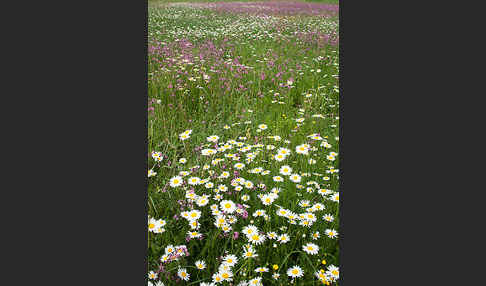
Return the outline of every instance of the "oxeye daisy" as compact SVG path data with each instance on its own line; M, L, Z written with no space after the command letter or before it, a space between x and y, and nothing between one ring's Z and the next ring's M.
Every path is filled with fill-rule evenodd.
M232 267L238 263L238 259L235 255L229 254L231 255L226 255L223 259L223 261L225 264L230 266L231 267Z
M333 265L329 265L328 268L327 274L328 272L332 277L335 280L339 279L339 268Z
M286 148L279 148L277 151L278 154L282 154L282 155L286 156L291 154L291 150Z
M274 156L274 158L275 160L281 162L279 161L283 161L286 157L286 156L282 154L278 154Z
M191 185L197 185L199 184L201 179L197 177L190 177L188 180L188 184Z
M191 211L190 211L188 215L188 219L192 221L197 220L201 217L201 211L197 210L193 210Z
M149 170L148 171L148 177L152 177L157 175L157 173L151 169Z
M244 168L245 166L246 165L242 163L238 163L234 165L234 168L240 170Z
M170 186L173 187L177 187L182 185L183 181L181 177L180 176L176 176L170 179Z
M274 200L274 196L272 196L267 194L260 197L261 200L263 205L267 206L272 204Z
M206 264L205 261L201 260L199 260L195 262L195 265L197 269L202 270L206 268Z
M180 134L179 137L181 140L186 140L186 139L190 138L190 136L186 134Z
M214 275L213 273L212 279L213 283L220 283L224 280L223 279L220 274L221 273L215 273Z
M339 194L337 193L333 195L332 195L330 199L332 200L330 201L338 202L339 204Z
M207 137L207 141L210 142L217 142L219 140L219 136L215 135L214 135Z
M220 202L220 206L221 210L225 212L230 214L235 212L234 211L236 210L236 205L230 200L224 200Z
M267 232L267 238L270 239L277 239L278 237L277 233L273 232L269 232L268 234Z
M192 238L199 238L203 235L202 234L197 232L198 231L189 231L188 234L189 237Z
M282 182L285 180L280 176L274 176L273 179L274 182Z
M265 124L260 124L259 126L258 124L258 128L261 130L265 130L269 127Z
M261 283L262 278L261 277L257 277L259 278L256 278L249 280L247 285L252 286L263 286L262 281Z
M220 272L220 275L223 281L232 281L233 273L229 270L224 270Z
M291 174L289 178L292 182L297 183L301 182L301 176L297 174Z
M332 215L328 214L327 214L322 217L325 221L330 222L331 222L335 219L334 218Z
M279 171L281 175L287 176L291 174L292 170L291 166L285 165L281 167Z
M165 254L173 254L171 253L175 252L175 247L172 245L168 245L165 249Z
M278 241L282 244L286 243L290 241L290 238L288 234L283 234L278 237Z
M252 243L256 245L258 245L262 244L265 240L265 236L257 233L250 235L247 236L250 243Z
M317 254L319 250L319 246L316 246L318 245L311 243L309 243L303 246L303 250L308 254L315 255Z
M251 181L246 181L244 184L247 189L252 189L254 185Z
M250 248L245 248L243 255L243 259L244 257L245 259L257 257L258 255L252 247L248 247Z
M326 229L325 232L328 237L332 238L336 238L338 236L338 232L336 230L332 229Z
M255 272L260 273L264 273L269 271L269 269L265 267L259 267L255 269Z
M296 266L289 268L287 271L287 275L292 278L297 278L302 277L304 273L302 269L298 266Z
M260 217L265 215L265 210L256 210L253 214L254 217Z
M242 230L243 233L248 236L252 235L256 233L258 233L258 228L256 226L252 225L247 225L249 226L245 226Z
M196 202L197 205L201 207L206 206L209 202L208 198L206 197L199 197Z
M148 278L151 279L157 279L158 276L157 273L153 272L155 271L150 271L148 274Z
M296 153L304 155L308 155L309 154L308 152L309 148L307 146L303 145L300 145L296 147Z
M289 213L289 211L285 209L281 208L278 210L277 209L277 214L278 216L282 216L284 217L288 215Z

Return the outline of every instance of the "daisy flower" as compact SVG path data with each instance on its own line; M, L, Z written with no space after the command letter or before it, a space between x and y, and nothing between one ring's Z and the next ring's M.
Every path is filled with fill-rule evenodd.
M179 268L177 274L179 277L180 278L185 281L189 281L190 275L185 268Z
M220 275L223 281L232 281L233 274L232 271L228 270L225 270L220 272Z
M291 174L292 170L291 166L285 165L281 167L279 171L281 175L287 176Z
M285 180L280 176L274 176L273 179L274 182L282 182Z
M315 244L311 243L309 243L303 246L303 250L308 254L315 255L317 254L319 250L319 246Z
M289 178L292 182L297 183L301 182L301 176L297 174L291 174Z
M179 135L179 138L184 141L185 140L189 138L190 138L190 136L186 134L183 133Z
M188 184L191 185L199 185L201 179L197 177L190 177L188 180Z
M248 225L243 228L242 233L246 235L247 236L254 235L252 234L258 233L258 228L256 226L252 225Z
M195 265L197 269L202 270L206 268L206 264L205 261L201 260L199 260L195 262Z
M198 220L201 216L201 211L197 210L193 210L188 213L188 220L195 221L193 220Z
M233 214L236 209L236 205L230 200L224 200L220 202L220 206L221 210L225 212L231 214L232 212Z
M266 194L260 197L260 198L262 202L263 205L267 206L272 204L275 198L275 197L271 195Z
M172 245L168 245L165 249L165 254L173 254L171 253L175 252L175 247Z
M322 217L322 218L328 222L332 222L334 219L334 217L332 215L328 214L327 214Z
M279 162L285 160L286 156L282 154L278 154L274 156L274 159Z
M252 243L256 245L258 245L262 244L265 240L266 237L257 233L247 236L247 237L250 243Z
M335 194L330 197L331 201L338 202L339 204L339 194L337 193Z
M265 267L259 267L255 269L255 272L260 273L264 273L269 271L269 269Z
M250 248L246 248L243 254L243 258L247 258L245 259L257 257L258 255L251 246Z
M283 234L278 237L278 241L282 244L286 243L290 241L290 238L288 234Z
M158 276L154 271L150 271L148 274L148 278L151 279L157 279Z
M229 266L231 267L235 266L238 262L238 260L237 256L230 254L228 255L226 255L223 259L224 264Z
M155 173L151 168L149 171L148 169L148 176L149 178L157 175L156 171Z
M308 155L309 154L308 152L309 148L307 146L303 145L300 145L296 146L296 153L304 155Z
M265 124L260 124L259 126L258 124L258 128L261 130L265 130L269 127Z
M219 140L219 136L215 135L214 135L207 137L207 141L210 142L217 142Z
M260 217L265 215L265 210L257 210L253 213L253 217Z
M199 238L203 235L202 234L197 232L198 231L188 231L188 236L191 238Z
M234 169L235 168L239 170L243 169L245 166L246 165L242 163L238 163L234 165Z
M339 279L339 268L333 265L329 265L328 267L328 271L325 273L329 273L331 277L335 280Z
M259 278L256 278L249 280L247 285L252 286L263 286L262 281L261 283L262 277L257 277Z
M267 238L270 239L277 239L278 236L276 232L270 232L268 233L267 234Z
M224 280L223 279L220 274L221 273L216 273L212 275L212 279L213 283L220 283Z
M336 230L332 229L326 229L325 231L326 235L330 238L336 238L338 236L338 232Z
M173 187L178 187L182 185L183 181L181 177L180 176L176 176L170 179L170 186Z
M287 271L287 275L292 278L297 278L302 277L304 273L302 269L298 266L296 266L289 268Z

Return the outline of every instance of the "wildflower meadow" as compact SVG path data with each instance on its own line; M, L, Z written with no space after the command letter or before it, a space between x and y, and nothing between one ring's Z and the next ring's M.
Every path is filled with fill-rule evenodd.
M147 274L150 285L339 285L339 201L339 6L337 1L311 2L200 2L149 1L148 38L148 224Z

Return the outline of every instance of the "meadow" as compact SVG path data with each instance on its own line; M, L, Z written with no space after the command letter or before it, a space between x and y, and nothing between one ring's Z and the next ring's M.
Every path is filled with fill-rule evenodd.
M339 5L333 0L320 2L221 2L149 1L148 36L148 194L147 268L148 285L339 285Z

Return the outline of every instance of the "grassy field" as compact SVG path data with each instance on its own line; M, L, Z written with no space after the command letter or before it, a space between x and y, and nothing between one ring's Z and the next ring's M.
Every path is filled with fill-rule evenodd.
M211 3L169 3L165 1L149 1L148 48L148 142L149 146L148 163L148 267L149 285L339 285L339 69L338 5L305 2Z

